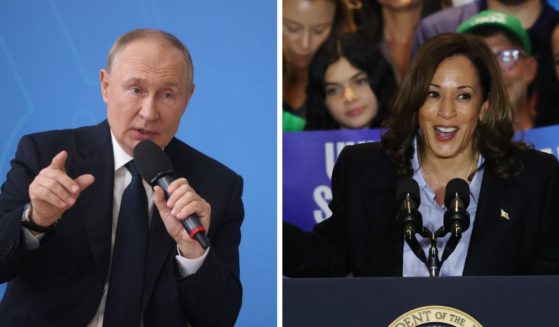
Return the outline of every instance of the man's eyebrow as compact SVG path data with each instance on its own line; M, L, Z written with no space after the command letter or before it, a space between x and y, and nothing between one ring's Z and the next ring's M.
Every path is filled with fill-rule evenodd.
M165 87L178 87L178 83L169 81L170 82L166 82L162 85Z
M146 80L142 78L136 77L131 77L125 80L126 85L127 84L141 84L146 82ZM163 83L163 86L166 87L179 87L179 85L177 82L173 81L170 81Z
M141 78L137 77L132 77L125 80L126 83L141 83L145 82L145 80Z

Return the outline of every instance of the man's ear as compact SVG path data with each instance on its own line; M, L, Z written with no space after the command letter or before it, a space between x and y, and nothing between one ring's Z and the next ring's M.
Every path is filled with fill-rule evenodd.
M102 69L100 71L100 84L102 96L105 103L108 103L108 90L110 77L109 73L106 70Z
M187 91L187 95L185 99L184 106L185 110L186 109L193 94L195 89L195 85L193 82Z

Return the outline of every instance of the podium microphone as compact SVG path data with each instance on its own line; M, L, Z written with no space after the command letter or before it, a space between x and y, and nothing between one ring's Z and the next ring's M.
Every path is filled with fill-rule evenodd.
M447 210L444 216L444 227L445 233L448 232L455 236L461 236L461 234L469 228L470 222L470 218L469 214L466 210L469 204L470 198L470 193L468 183L462 179L456 178L448 182L445 192L445 205Z
M404 233L406 240L410 240L414 237L415 233L419 233L425 237L429 237L429 235L423 226L422 218L421 214L418 210L420 203L419 187L417 182L413 179L409 178L399 180L396 191L396 199L399 209L396 219L404 228Z
M167 155L154 142L147 140L142 140L134 149L134 159L141 176L153 187L158 185L164 190L166 198L169 198L168 188L171 183L175 180L173 167ZM194 214L180 221L181 224L185 229L191 238L197 240L204 250L209 247L209 241L204 226L201 224L197 215Z

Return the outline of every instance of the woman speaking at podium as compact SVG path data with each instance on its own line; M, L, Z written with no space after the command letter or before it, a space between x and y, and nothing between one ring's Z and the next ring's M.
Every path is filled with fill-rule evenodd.
M559 209L555 207L559 199L559 165L554 156L528 148L525 144L513 141L513 109L508 101L497 59L480 38L471 35L443 34L428 40L416 54L395 101L380 142L348 146L341 153L334 169L332 180L333 199L330 204L333 216L315 226L313 233L307 233L288 223L283 224L283 273L291 277L366 276L434 276L559 274ZM466 187L465 195L447 191L457 177ZM411 184L415 186L410 190L400 186Z

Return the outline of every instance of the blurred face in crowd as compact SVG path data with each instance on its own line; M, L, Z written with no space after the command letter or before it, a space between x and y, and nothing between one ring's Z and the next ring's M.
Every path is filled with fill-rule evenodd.
M412 7L417 6L421 4L422 0L377 0L378 3L383 7L393 9L391 10L406 9Z
M478 123L478 118L482 117L488 106L488 101L483 101L482 91L477 70L468 58L458 55L446 59L439 64L430 84L426 99L419 111L419 125L423 133L425 146L424 155L433 158L462 158L466 161L473 157L474 132Z
M552 33L551 42L551 46L554 63L556 76L559 80L559 24L558 26L557 24Z
M494 54L496 55L503 74L505 85L509 96L509 100L514 104L516 104L527 97L528 86L535 78L537 70L537 64L534 58L526 56L522 48L513 44L504 34L498 33L490 37L483 37L486 43Z
M325 102L330 114L333 118L342 128L351 129L359 129L369 127L372 121L377 114L378 110L378 101L371 87L366 73L352 66L346 58L343 57L328 67L324 75L326 97Z
M174 136L178 128L181 117L185 110L193 91L193 84L187 82L186 63L181 51L158 39L149 38L133 41L124 48L115 58L110 72L101 69L101 87L103 98L107 106L107 117L112 132L120 145L128 154L132 154L136 144L145 139L152 140L162 148L168 144Z
M286 60L291 67L301 70L307 69L312 59L318 48L330 34L333 25L336 7L335 2L328 0L283 0L283 49Z

